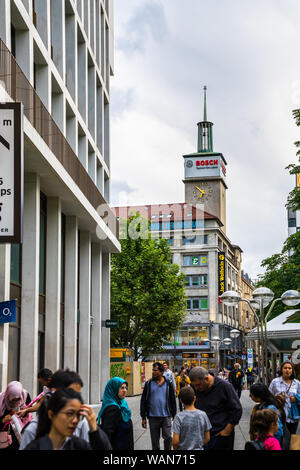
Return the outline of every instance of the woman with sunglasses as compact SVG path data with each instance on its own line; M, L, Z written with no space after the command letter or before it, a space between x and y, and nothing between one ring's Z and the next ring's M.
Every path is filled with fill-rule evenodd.
M39 418L36 439L26 446L25 450L99 450L99 433L95 415L91 407L84 404L81 395L70 387L65 389L57 390L39 410ZM78 423L84 416L87 420L90 428L89 435L90 444L86 441L73 435Z
M123 378L115 377L108 381L104 390L103 401L97 420L102 429L107 435L110 440L113 450L134 450L133 427L131 416L131 412L126 401L126 397L128 388L128 384Z

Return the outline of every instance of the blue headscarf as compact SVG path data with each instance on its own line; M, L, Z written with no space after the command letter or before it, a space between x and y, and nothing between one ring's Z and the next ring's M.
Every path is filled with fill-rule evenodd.
M118 407L121 412L123 421L128 422L131 417L131 412L125 399L120 400L118 396L119 389L124 383L128 384L125 380L119 377L115 377L110 379L106 385L103 396L102 406L98 414L97 421L98 425L100 425L100 420L103 413L106 408L113 405Z

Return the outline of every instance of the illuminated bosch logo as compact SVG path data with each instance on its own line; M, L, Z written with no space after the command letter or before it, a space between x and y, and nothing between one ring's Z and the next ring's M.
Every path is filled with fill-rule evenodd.
M193 167L193 161L192 160L188 160L186 164L187 167L189 168Z

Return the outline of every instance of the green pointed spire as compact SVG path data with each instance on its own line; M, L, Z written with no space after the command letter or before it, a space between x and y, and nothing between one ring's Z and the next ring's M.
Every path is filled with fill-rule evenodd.
M204 117L203 121L198 123L198 153L213 153L213 134L212 129L213 123L208 121L207 120L207 88L208 87L204 86Z
M204 120L202 121L207 122L207 109L206 96L206 92L207 88L208 87L204 86Z

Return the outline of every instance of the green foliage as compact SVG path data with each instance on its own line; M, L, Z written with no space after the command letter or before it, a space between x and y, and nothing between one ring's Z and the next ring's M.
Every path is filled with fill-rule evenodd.
M173 255L166 239L152 239L148 229L150 225L147 220L132 216L125 224L131 236L120 240L122 249L121 253L117 255L112 255L111 270L111 318L119 320L119 328L111 330L111 337L112 345L128 347L134 351L135 359L143 358L152 353L160 351L162 344L167 337L178 329L183 322L186 314L185 277L179 273L179 266L170 263ZM131 238L134 233L140 233L141 237ZM124 220L121 224L124 233Z
M300 291L300 231L299 231L287 238L282 249L281 253L272 255L272 256L262 261L261 266L266 268L265 274L260 277L256 287L265 286L271 289L274 293L276 298L280 297L287 290L293 289ZM284 311L291 308L284 305L282 302L278 302L275 306L270 317L270 319L275 317Z
M300 192L299 188L296 187L289 193L287 202L286 207L294 211L300 209ZM300 148L300 141L298 141L294 143L298 150L297 150L296 154L299 158L299 160L298 158L299 164L291 164L286 167L291 175L295 175L300 174L300 151L299 146ZM300 126L300 109L298 109L293 111L293 115L295 119L297 127L298 126Z

